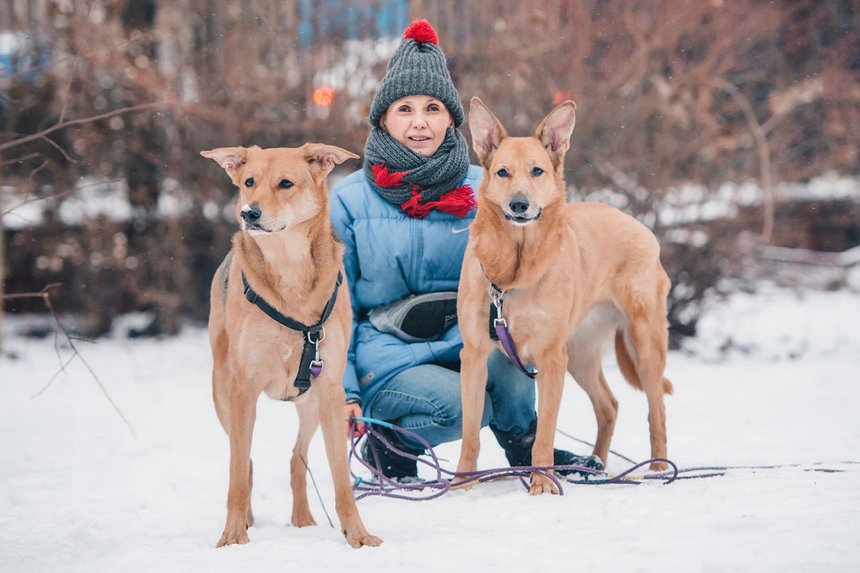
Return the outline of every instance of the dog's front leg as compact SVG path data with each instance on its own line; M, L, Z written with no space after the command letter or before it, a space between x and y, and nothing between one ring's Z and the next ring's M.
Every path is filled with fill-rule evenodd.
M460 457L457 469L457 474L477 471L477 460L480 449L479 436L486 389L487 375L487 361L490 349L477 346L469 346L465 345L461 351L461 390L462 412L462 444ZM452 481L455 485L463 479L459 476Z
M293 497L293 503L291 525L295 527L302 527L316 525L308 504L307 487L306 477L308 468L308 451L310 442L319 424L319 397L316 392L308 392L303 399L296 402L296 407L299 417L299 429L290 464L291 489Z
M532 465L537 466L549 466L554 464L554 454L553 450L554 438L564 383L565 366L567 362L567 353L565 347L551 349L539 357L540 372L537 376L538 398L538 420L535 440L532 450ZM559 494L558 489L554 482L545 475L532 473L530 484L529 495L538 495L546 493Z
M343 405L345 401L345 395L341 382L342 368L331 378L324 375L315 382L315 390L319 392L320 420L328 462L331 469L335 492L335 507L341 526L342 532L350 546L358 548L364 545L377 546L382 543L382 539L369 533L365 527L358 512L349 477L347 451L344 433Z
M244 384L245 380L237 380L238 383L231 387L229 393L229 418L230 464L227 506L228 511L225 527L217 547L232 544L243 544L249 541L247 530L249 526L251 483L250 451L255 418L256 396L248 390L249 385Z

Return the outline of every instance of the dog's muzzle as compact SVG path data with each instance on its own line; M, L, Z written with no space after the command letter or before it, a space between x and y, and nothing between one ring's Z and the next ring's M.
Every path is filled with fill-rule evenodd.
M537 213L531 214L534 210L528 198L523 195L519 194L512 197L508 203L502 209L506 220L511 222L516 225L523 226L539 219L542 213L542 208L537 208Z
M254 205L244 205L240 211L240 215L244 223L247 230L251 230L253 228L261 229L260 224L260 220L262 213L258 206Z
M286 228L286 225L274 230L265 227L262 223L262 212L256 204L242 206L240 214L244 224L244 230L252 234L277 232Z

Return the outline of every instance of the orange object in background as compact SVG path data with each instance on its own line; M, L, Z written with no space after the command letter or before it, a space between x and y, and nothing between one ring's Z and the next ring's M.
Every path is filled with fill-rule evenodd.
M332 104L334 97L334 89L327 86L322 86L313 90L312 99L315 104L319 106L326 107Z
M553 104L558 105L564 102L564 101L572 99L572 92L569 90L559 90L555 92L553 99Z

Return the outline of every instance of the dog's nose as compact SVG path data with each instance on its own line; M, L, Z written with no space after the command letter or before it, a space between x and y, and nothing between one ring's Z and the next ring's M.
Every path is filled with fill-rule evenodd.
M241 216L245 223L248 224L256 223L260 218L262 214L260 209L255 205L250 206L246 205L241 209Z
M530 205L528 198L522 195L515 195L509 202L509 207L513 213L518 215L526 212Z

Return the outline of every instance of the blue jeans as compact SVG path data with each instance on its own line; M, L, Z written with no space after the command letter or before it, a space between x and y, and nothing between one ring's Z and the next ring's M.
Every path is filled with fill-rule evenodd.
M365 409L365 415L389 422L418 434L432 446L462 438L462 413L460 376L459 372L434 364L424 364L407 369L392 378ZM535 409L535 382L514 366L500 350L494 350L488 359L488 378L482 420L482 427L492 424L497 429L516 435L521 435L531 428L537 417ZM398 433L397 438L410 449L424 450L418 441Z

